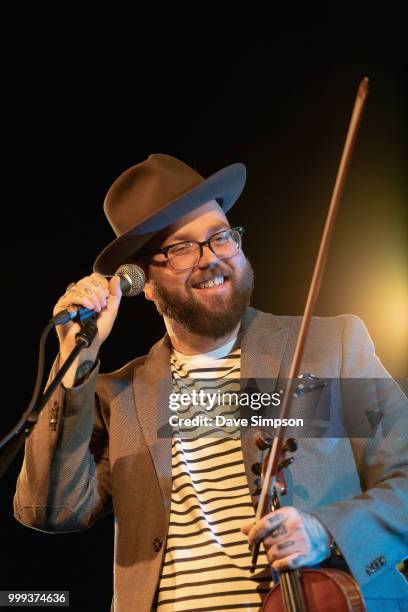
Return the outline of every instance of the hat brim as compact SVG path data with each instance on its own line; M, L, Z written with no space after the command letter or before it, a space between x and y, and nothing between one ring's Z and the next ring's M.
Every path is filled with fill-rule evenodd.
M216 199L225 213L232 207L239 197L244 187L246 179L246 168L244 164L237 163L228 166L212 175L184 194L168 204L163 208L154 213L150 217L110 243L100 254L95 261L93 267L94 271L106 276L112 276L120 266L128 261L131 256L136 254L157 232L174 223L181 217L187 214L205 203Z

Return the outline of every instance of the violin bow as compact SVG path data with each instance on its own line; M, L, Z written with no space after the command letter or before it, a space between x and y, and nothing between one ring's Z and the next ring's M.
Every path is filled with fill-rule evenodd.
M318 297L336 217L351 157L368 92L368 78L364 77L361 81L358 88L343 150L327 216L308 294L289 374L288 386L282 400L280 414L281 423L288 417L296 380L298 376L307 336L313 311ZM269 511L272 493L275 486L276 478L283 442L284 426L280 425L275 433L264 475L262 487L255 517L255 522L259 520ZM259 550L260 542L251 545L252 557L252 563L251 572L255 571Z

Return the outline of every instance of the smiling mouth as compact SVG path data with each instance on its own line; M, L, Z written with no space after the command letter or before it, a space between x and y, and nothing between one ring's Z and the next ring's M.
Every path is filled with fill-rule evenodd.
M194 284L192 288L199 289L210 289L216 287L223 286L227 280L227 276L220 275L213 278L203 282Z

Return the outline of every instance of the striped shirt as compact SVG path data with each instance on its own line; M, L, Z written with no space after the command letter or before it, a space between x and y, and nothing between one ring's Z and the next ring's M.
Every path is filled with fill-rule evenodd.
M161 612L195 610L214 612L220 610L243 610L258 611L265 595L271 587L270 568L264 551L261 547L256 573L250 573L251 557L246 536L240 532L240 526L254 518L254 510L245 473L239 428L230 428L225 432L215 427L199 428L179 426L173 432L172 449L172 496L167 545L158 593L157 609ZM241 350L235 340L207 354L188 356L173 351L171 358L174 393L197 391L239 392ZM186 418L201 414L213 417L217 415L238 416L237 404L225 405L221 403L208 410L202 405L181 406L177 412L178 417Z

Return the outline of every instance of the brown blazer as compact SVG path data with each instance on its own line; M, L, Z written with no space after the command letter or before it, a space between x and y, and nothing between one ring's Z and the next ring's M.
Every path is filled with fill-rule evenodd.
M114 612L142 612L150 610L159 580L165 548L171 496L171 437L158 434L169 423L168 395L172 392L169 359L170 346L167 335L151 348L147 356L136 359L114 373L99 375L97 367L84 384L69 390L60 387L43 411L33 433L26 442L25 456L14 499L15 517L24 525L49 532L68 532L88 528L100 517L113 510L115 518ZM301 370L325 378L353 377L387 379L390 385L386 393L379 394L373 381L369 410L380 418L392 417L386 438L304 438L301 442L296 461L288 470L291 493L286 503L315 514L334 536L352 572L369 601L408 598L406 583L394 567L408 552L407 407L406 399L379 362L363 322L352 315L313 319ZM274 316L248 308L242 324L241 377L262 379L286 376L299 325L299 318ZM349 423L356 419L368 420L362 405L354 405L352 414L344 415L341 393L334 393L329 407L333 416ZM243 454L251 495L254 489L251 465L261 459L250 434L242 436ZM51 415L58 415L55 431L50 425Z

